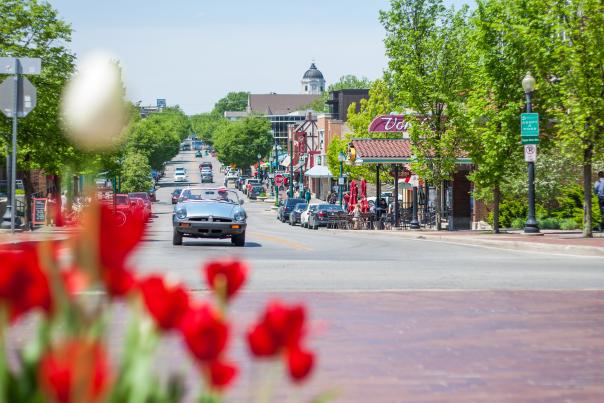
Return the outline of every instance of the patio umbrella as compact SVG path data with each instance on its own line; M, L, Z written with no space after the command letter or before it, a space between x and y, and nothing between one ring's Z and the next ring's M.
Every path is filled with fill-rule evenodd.
M349 211L353 211L358 199L357 192L357 184L355 180L353 180L350 185L350 196L351 194L349 206Z
M363 199L367 197L367 183L365 179L364 178L360 181L360 185L361 199Z

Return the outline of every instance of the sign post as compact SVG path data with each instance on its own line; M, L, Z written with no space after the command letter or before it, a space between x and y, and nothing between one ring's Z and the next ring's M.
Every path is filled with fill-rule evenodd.
M525 162L532 162L532 163L536 162L537 156L537 145L535 144L525 144L524 147L524 154Z
M9 104L2 102L1 107L2 111L7 117L12 118L12 139L11 176L8 182L10 182L10 204L7 206L5 215L2 220L1 228L9 228L8 221L10 221L10 230L14 233L16 221L16 202L15 195L16 173L17 135L17 124L19 117L25 117L36 106L36 90L27 78L23 78L21 74L40 74L41 68L41 59L37 58L16 58L0 57L0 74L12 74L13 78L7 78L0 86L0 99L5 99Z

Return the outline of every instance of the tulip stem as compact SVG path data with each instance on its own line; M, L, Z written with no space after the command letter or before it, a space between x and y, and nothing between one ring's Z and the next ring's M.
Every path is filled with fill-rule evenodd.
M263 380L258 396L259 397L255 400L259 403L267 403L271 401L271 396L272 396L276 381L281 369L280 360L275 360L270 363Z

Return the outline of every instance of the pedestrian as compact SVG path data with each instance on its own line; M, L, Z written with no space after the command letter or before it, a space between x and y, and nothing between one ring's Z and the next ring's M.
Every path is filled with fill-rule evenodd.
M353 229L358 230L360 229L361 225L361 210L360 205L361 204L357 203L354 208L353 215Z
M310 189L306 189L305 194L305 199L307 204L309 204L311 199L311 194Z
M594 191L598 198L599 205L601 216L600 228L600 232L604 232L604 171L598 171L598 179L595 184Z
M54 226L55 212L55 202L53 194L50 191L47 195L47 198L45 206L46 224L48 226Z
M350 196L349 192L346 192L343 196L344 205L346 213L347 212L349 212L349 206Z

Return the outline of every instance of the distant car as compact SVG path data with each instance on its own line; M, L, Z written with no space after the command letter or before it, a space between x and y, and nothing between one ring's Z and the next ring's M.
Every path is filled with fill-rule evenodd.
M141 199L144 203L145 208L146 212L145 213L147 218L150 218L152 213L152 204L150 199L148 193L144 192L132 192L134 193L129 193L128 195L132 200L132 198L136 198Z
M156 190L154 187L147 192L150 200L152 202L157 202Z
M314 213L314 211L318 208L319 204L308 204L305 210L301 213L300 218L300 226L304 228L308 227L308 220L310 215Z
M130 202L131 210L133 214L141 214L144 220L147 221L149 220L151 215L149 211L146 207L145 202L143 199L135 197L130 197Z
M313 229L317 230L320 226L327 226L331 224L336 224L345 220L347 216L347 214L342 207L338 205L328 204L320 204L317 208L313 213L309 214L308 223L307 227Z
M190 151L191 149L191 145L188 143L184 143L182 144L181 145L181 151Z
M253 200L257 199L257 197L264 193L265 193L265 191L264 186L263 186L259 184L254 184L248 191L248 197Z
M176 188L171 194L171 200L172 204L177 204L179 196L180 196L182 189L178 188Z
M199 168L200 172L203 168L209 168L211 170L213 167L212 163L207 161L206 161L199 164Z
M294 226L298 223L300 223L300 217L303 211L306 209L307 205L306 203L298 203L291 212L289 216L289 224L293 226Z
M257 185L261 183L262 182L258 179L253 178L249 178L245 180L243 189L243 193L247 195L248 193L254 185Z
M247 214L241 206L244 200L240 200L236 191L223 188L214 189L210 188L192 187L183 190L173 213L173 245L182 245L183 237L200 238L216 238L221 239L230 238L233 245L241 247L245 245L245 239Z
M201 183L212 183L214 182L213 175L211 171L202 171L201 174Z
M174 177L174 181L177 182L181 182L186 181L187 176L186 171L186 169L180 167L175 169Z
M283 201L277 212L277 217L281 222L285 223L289 219L289 215L296 205L300 203L305 203L305 199L295 198L289 198Z
M198 149L195 153L195 157L200 158L203 156L201 151L199 150Z

